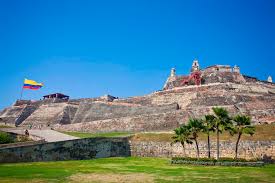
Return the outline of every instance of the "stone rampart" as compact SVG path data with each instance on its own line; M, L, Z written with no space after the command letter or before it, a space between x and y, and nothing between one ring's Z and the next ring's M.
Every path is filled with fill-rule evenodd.
M130 147L127 138L89 138L85 139L81 139L66 141L47 143L19 147L5 148L0 148L0 163L9 162L21 162L44 161L48 161L71 160L77 160L97 158L110 157L123 157L130 156Z
M165 131L173 129L181 124L187 115L187 113L183 111L177 111L173 112L156 114L150 114L142 115L127 117L116 118L103 120L91 121L92 122L78 123L63 125L57 124L52 127L56 130L65 131L70 131L93 132L111 132L115 131L120 132L129 132L152 131Z
M196 157L196 151L195 144L186 144L185 155L182 147L179 143L171 145L171 142L166 142L144 141L130 141L131 147L131 156L152 157L174 157L181 156ZM246 159L252 159L261 158L259 159L267 158L275 160L275 141L241 141L239 145L239 150L238 157ZM235 153L234 149L235 145L235 142L227 141L220 141L220 157L234 157ZM200 157L207 157L208 152L207 145L207 141L200 141L199 144L200 153ZM211 141L211 157L216 157L216 143Z
M18 147L4 147L0 148L0 163L11 162L21 162L44 161L75 160L111 157L126 157L130 156L147 157L174 157L181 156L196 157L196 149L194 144L186 144L185 154L182 147L179 143L171 145L171 142L142 141L134 140L130 137L123 137L121 138L89 138L57 142L26 145ZM247 159L258 159L275 160L275 141L241 141L239 145L239 153L237 157ZM220 141L220 157L234 157L234 152L235 142L227 141ZM206 141L199 141L200 157L207 157L207 145ZM215 157L216 153L216 143L211 141L211 157Z
M77 111L74 117L73 123L88 122L107 119L111 119L125 117L141 115L162 113L166 112L175 111L178 109L178 105L176 103L167 105L157 106L159 105L151 106L127 105L108 103L82 102L79 106Z

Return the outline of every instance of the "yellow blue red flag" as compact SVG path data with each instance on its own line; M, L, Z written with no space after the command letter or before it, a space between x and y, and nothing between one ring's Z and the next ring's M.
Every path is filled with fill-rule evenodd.
M40 89L43 85L43 83L39 83L33 80L25 79L24 82L23 88L26 89L36 90Z

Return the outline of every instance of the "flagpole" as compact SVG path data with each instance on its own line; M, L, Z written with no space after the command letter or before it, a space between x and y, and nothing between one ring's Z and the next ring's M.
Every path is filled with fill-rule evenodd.
M23 90L24 88L22 86L20 97L20 101L22 98Z

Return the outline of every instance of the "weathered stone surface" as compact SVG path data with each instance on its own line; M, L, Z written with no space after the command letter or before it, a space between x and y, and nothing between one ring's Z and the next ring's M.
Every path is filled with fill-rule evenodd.
M50 126L51 124L55 124L60 122L62 118L64 110L67 105L67 103L51 103L49 104L44 104L42 105L29 116L22 124L23 125L27 125L32 124L34 128L40 125L46 126Z
M196 148L194 144L186 144L185 154L184 155L183 147L178 143L171 145L171 142L165 142L143 141L130 141L131 149L131 156L152 157L175 157L179 156L196 157ZM260 158L258 159L268 158L275 159L275 141L241 141L239 145L239 150L238 157L246 159L255 159ZM235 145L235 142L227 141L220 141L220 157L234 157L235 153L234 149ZM207 146L207 142L203 141L200 141L199 144L200 153L200 157L207 157L208 151ZM211 141L211 157L216 157L216 143Z
M62 125L58 124L53 126L54 130L69 131L93 132L107 132L116 131L120 132L125 131L129 132L148 131L161 131L170 130L176 127L180 124L185 122L183 120L187 114L187 113L180 111L165 113L155 114L146 114L135 116L116 118L103 120L99 120L88 122L82 123L78 123L66 125Z
M108 157L125 157L129 156L150 157L170 157L181 156L196 157L196 150L195 145L186 144L185 154L182 147L179 143L173 145L169 142L141 141L134 141L128 137L122 138L89 138L66 141L28 145L17 147L6 147L0 148L0 162L18 162L41 161L75 160ZM239 145L239 152L238 157L248 159L275 159L275 141L241 141ZM235 142L227 141L220 141L220 153L221 157L234 157L234 148ZM204 141L199 141L200 157L207 157L207 143ZM215 142L211 142L211 156L215 158L216 152L216 146Z
M7 123L5 124L15 125L15 123L17 119L18 118L25 107L27 105L22 105L24 106L13 106L6 108L2 111L1 110L0 115L1 123Z
M155 106L145 106L130 104L125 103L125 104L120 103L120 104L107 103L103 103L93 102L92 103L88 102L81 102L74 118L73 123L88 122L107 119L118 118L126 117L149 114L165 113L166 112L175 111L179 108L178 107L177 103L167 105Z
M97 158L110 157L121 157L130 156L130 147L127 138L89 138L87 139L80 139L68 141L57 142L37 144L28 146L17 147L7 148L0 148L0 162L20 162L43 161L47 161L70 160L76 160Z

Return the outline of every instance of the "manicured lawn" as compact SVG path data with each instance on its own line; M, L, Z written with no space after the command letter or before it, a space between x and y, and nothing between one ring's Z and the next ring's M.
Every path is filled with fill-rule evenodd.
M46 162L7 164L0 164L0 182L81 182L152 182L220 182L224 183L229 182L275 182L275 165L268 165L264 167L212 167L198 166L176 165L172 165L169 163L169 159L157 158L142 158L128 157L126 158L107 158L90 160L74 161Z
M60 132L63 133L73 136L82 138L97 137L122 137L131 135L131 133L125 132L116 132L100 133L92 133L76 132Z

